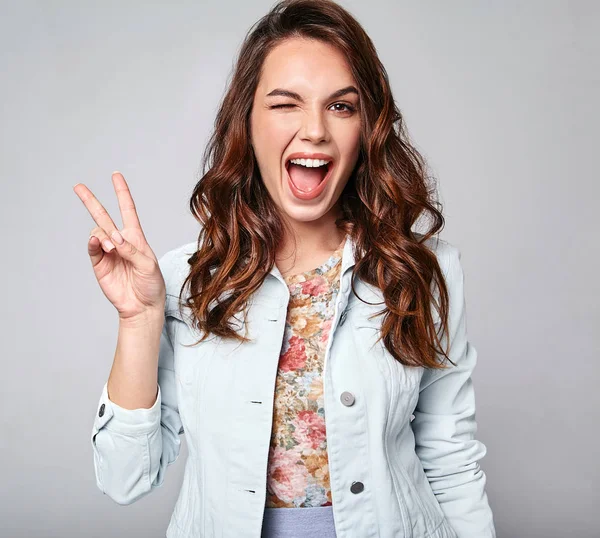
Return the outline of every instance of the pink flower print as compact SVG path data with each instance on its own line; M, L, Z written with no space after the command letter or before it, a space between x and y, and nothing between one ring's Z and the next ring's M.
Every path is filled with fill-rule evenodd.
M324 388L323 385L322 377L314 379L310 387L310 391L307 396L308 401L313 401L321 403L322 407L323 393Z
M294 449L290 450L277 446L274 449L271 445L270 450L267 483L267 489L278 498L288 503L292 503L295 498L304 497L309 475L307 470L299 455Z
M307 280L300 283L302 293L315 297L319 295L327 292L329 288L328 281L321 275L317 275Z
M289 340L288 349L280 356L279 365L279 369L286 372L302 368L304 367L307 359L306 354L306 350L303 339L293 335Z
M324 344L326 344L328 340L329 334L331 329L332 321L332 317L322 321L321 327L320 342Z
M324 417L313 411L305 410L299 412L292 422L295 428L293 435L298 444L297 449L309 452L320 447L323 442L326 438L326 430Z

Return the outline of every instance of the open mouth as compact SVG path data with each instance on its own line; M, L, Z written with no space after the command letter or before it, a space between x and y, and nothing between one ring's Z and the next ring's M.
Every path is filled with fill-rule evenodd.
M290 179L297 191L308 194L314 192L329 177L334 164L332 160L320 166L312 167L305 166L301 164L294 164L289 159L286 163L286 168Z

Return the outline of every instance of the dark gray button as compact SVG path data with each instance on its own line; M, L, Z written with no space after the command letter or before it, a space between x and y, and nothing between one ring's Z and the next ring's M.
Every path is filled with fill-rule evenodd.
M101 404L99 411L99 417L102 417L104 414L105 406L104 402L103 404Z
M340 399L344 406L351 406L353 405L355 401L355 397L354 396L351 392L345 391L341 394Z
M364 489L364 484L361 482L353 482L350 489L352 493L356 494L362 492Z
M347 315L347 311L345 310L342 314L340 320L340 326L343 325L346 319Z

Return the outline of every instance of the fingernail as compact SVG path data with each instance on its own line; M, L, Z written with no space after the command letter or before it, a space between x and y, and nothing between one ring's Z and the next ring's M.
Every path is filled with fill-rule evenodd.
M115 248L114 244L112 244L109 240L105 239L103 242L103 244L108 251L109 251Z
M116 230L114 230L111 235L111 236L114 240L116 242L119 244L123 244L124 241L123 238L120 233Z

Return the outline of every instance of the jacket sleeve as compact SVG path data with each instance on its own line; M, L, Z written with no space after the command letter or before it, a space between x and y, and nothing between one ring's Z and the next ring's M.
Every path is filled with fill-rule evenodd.
M157 397L151 408L125 409L110 400L107 391L107 382L104 384L95 417L91 437L96 482L99 489L120 505L128 505L138 500L163 484L167 467L176 461L180 452L180 436L184 431L178 409L173 366L174 351L172 342L168 332L168 324L165 318L160 339ZM165 260L164 256L160 261L161 266Z
M486 476L478 463L486 454L486 446L475 438L477 429L476 421L474 388L471 375L477 360L477 351L467 339L466 306L464 292L464 275L460 260L461 254L457 247L447 243L446 281L449 295L449 315L448 326L450 341L449 356L457 366L448 363L445 369L426 369L421 381L419 398L411 425L415 435L415 450L422 463L429 482L447 520L459 538L492 538L496 536L492 513L485 490ZM446 345L445 334L441 344Z

